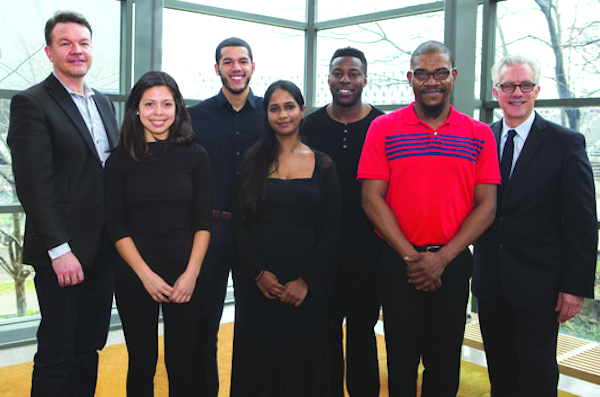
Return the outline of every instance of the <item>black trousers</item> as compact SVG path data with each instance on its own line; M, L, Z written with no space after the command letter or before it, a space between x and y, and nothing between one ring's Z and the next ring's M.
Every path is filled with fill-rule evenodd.
M389 245L385 244L382 255L379 277L382 300L388 365L388 384L390 397L417 396L417 380L419 363L422 359L424 367L421 397L436 397L455 396L458 390L459 384L461 351L466 319L466 308L469 292L469 280L472 273L473 263L472 256L469 250L465 250L447 266L442 276L442 287L433 292L419 292L409 283L406 273L406 264L402 259Z
M556 397L559 374L556 358L556 350L559 326L557 319L558 315L553 306L526 310L510 306L507 302L503 288L498 283L490 300L485 302L479 301L479 318L488 366L492 397Z
M378 320L381 301L377 287L377 273L383 241L371 229L366 230L343 230L340 235L336 260L333 267L331 294L332 329L330 346L332 358L331 391L330 396L344 397L344 368L346 376L346 384L349 395L353 397L378 397L380 388L376 338L374 328ZM342 341L342 324L346 318L346 359L344 363Z
M198 283L190 302L182 304L155 302L147 292L140 280L127 280L117 279L115 287L116 303L122 323L129 357L127 380L127 396L145 397L154 396L154 383L158 354L158 326L159 308L162 309L164 328L164 354L169 383L169 397L187 397L197 395L199 384L196 365L199 352L197 339L200 318L201 296Z
M98 356L97 351L103 349L107 338L111 312L117 254L105 235L98 257L92 267L84 269L84 281L74 286L60 287L55 273L51 267L36 267L35 286L42 318L37 334L38 348L34 361L31 396L50 397L57 396L94 397L97 378Z
M236 298L243 295L243 289L244 283L240 281L242 277L241 265L233 243L231 224L231 220L214 217L211 232L211 240L202 266L201 275L205 299L201 309L202 319L197 343L204 345L205 354L198 357L198 376L202 378L198 397L217 397L219 389L218 358L217 354L218 336L230 270L233 275L236 312L235 310L235 322L242 321L240 317L242 312L243 300Z

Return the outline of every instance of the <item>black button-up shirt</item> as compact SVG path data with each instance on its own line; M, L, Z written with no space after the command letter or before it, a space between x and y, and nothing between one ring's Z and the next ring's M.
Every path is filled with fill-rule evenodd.
M240 111L236 112L226 98L221 90L218 95L203 101L198 104L188 108L192 121L192 127L197 137L198 143L206 149L209 155L211 167L213 203L213 209L225 211L231 211L234 185L236 176L239 171L242 156L249 147L257 141L262 131L264 122L263 99L256 96L250 91L246 104Z

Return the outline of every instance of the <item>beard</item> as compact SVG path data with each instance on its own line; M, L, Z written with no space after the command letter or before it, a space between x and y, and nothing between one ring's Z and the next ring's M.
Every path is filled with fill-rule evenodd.
M249 86L250 78L247 79L243 87L239 89L235 89L230 86L227 80L227 79L220 75L223 87L233 94L236 95L243 93L247 88Z
M421 108L426 118L436 118L440 116L446 107L445 105L445 101L443 101L438 104L434 105L426 105L422 103L421 104Z

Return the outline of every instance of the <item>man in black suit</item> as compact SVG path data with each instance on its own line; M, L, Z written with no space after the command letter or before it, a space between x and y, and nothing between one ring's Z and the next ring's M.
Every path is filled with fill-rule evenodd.
M111 309L116 253L105 234L103 165L108 155L107 150L118 142L119 133L113 105L107 98L83 82L92 60L91 27L82 15L61 11L48 20L45 27L46 53L53 66L53 73L44 81L14 96L11 102L10 121L7 141L11 151L17 194L26 214L26 225L23 260L35 268L35 285L42 318L38 331L38 350L35 356L31 396L94 396L97 376L98 352L106 342Z
M475 265L472 283L474 295L478 298L481 329L487 358L492 397L525 396L556 396L558 379L556 348L559 323L563 323L579 313L585 297L592 299L598 236L593 175L585 150L585 139L583 135L543 119L533 108L539 92L539 63L521 56L507 56L492 68L493 92L503 111L505 117L491 126L498 142L502 185L498 190L496 221L475 244Z

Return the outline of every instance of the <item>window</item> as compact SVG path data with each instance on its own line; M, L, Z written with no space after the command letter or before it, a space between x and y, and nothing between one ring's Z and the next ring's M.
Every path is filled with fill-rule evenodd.
M251 87L256 95L262 96L272 82L279 79L291 80L302 89L304 77L304 32L295 30L268 26L259 24L181 11L164 9L163 70L172 75L177 82L185 98L204 99L214 96L221 89L221 81L214 68L216 47L224 39L234 36L244 39L251 46L256 67L251 83ZM190 45L180 46L182 39L189 41ZM198 31L198 26L202 26L202 31Z
M336 49L348 46L352 46L364 52L367 59L367 67L368 83L365 89L363 100L373 105L400 105L410 103L413 99L413 93L408 84L406 75L410 67L410 55L418 45L427 40L434 40L443 41L443 13L438 12L429 14L368 23L359 25L321 31L318 37L316 106L323 106L331 101L331 96L327 82L328 69L331 57ZM433 27L427 30L418 29L424 25Z

